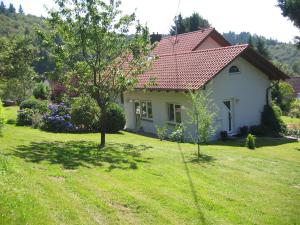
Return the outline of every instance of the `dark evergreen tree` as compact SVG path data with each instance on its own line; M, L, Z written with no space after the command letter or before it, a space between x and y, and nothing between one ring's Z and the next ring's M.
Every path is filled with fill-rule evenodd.
M4 3L2 2L4 1L1 1L0 6L0 13L2 14L6 13L6 7Z
M24 15L24 11L21 5L19 5L18 13L22 15Z
M170 32L171 35L181 34L186 32L186 26L183 18L181 14L180 14L175 18L174 22L175 24L171 27Z
M8 12L9 14L13 14L16 13L16 10L14 6L12 6L14 5L10 3L9 5Z
M150 35L150 39L151 43L152 44L156 42L159 42L162 38L162 34L156 33L157 34L153 33Z
M253 40L251 34L248 39L248 43L251 48L254 48L254 45Z
M261 38L257 38L257 42L256 49L258 53L265 57L265 58L270 59L270 56L267 48L263 39Z
M188 32L196 31L203 28L209 28L210 26L209 22L198 14L199 13L193 13L192 16L191 16L187 18L186 19L188 26Z

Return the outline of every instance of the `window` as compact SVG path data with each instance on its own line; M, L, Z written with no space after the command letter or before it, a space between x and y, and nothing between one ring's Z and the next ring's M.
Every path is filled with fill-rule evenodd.
M181 106L177 104L168 104L168 120L171 122L181 123Z
M229 70L229 73L239 73L240 71L238 67L236 66L231 66Z
M152 107L152 102L146 101L141 101L141 118L147 119L151 119L153 118Z

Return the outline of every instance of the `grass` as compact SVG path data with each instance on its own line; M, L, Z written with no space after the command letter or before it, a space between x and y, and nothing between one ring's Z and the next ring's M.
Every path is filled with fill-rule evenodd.
M296 124L300 125L300 119L298 118L294 118L287 116L283 116L281 117L283 121L287 124Z
M300 143L282 139L257 139L257 150L249 150L244 147L244 140L229 141L225 143L218 142L202 147L202 157L199 161L196 157L196 146L189 144L179 144L155 139L125 132L107 136L107 147L98 151L99 134L61 134L49 133L27 127L19 127L12 125L5 125L4 135L0 140L0 224L171 224L300 224ZM16 115L16 108L6 108L6 113L12 120Z

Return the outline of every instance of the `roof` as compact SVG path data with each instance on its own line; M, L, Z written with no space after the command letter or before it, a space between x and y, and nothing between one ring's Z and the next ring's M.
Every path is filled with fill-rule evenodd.
M154 49L153 54L156 55L171 54L180 52L191 51L195 50L206 38L210 37L214 39L216 41L222 46L229 46L230 44L227 40L213 28L209 28L205 29L201 29L197 31L191 32L186 33L175 36L169 36L164 38L159 42L157 47Z
M236 45L232 46L224 47L194 51L183 52L171 54L160 55L158 60L155 60L153 64L152 69L141 75L139 75L139 82L137 88L144 88L152 77L156 78L155 79L156 86L147 86L147 89L154 90L176 90L180 91L191 89L196 90L200 88L225 68L230 63L239 56L243 57L259 68L268 75L271 80L284 79L288 77L269 62L246 45Z
M300 93L300 77L293 77L291 78L287 80L286 80L293 88L295 92L296 93Z

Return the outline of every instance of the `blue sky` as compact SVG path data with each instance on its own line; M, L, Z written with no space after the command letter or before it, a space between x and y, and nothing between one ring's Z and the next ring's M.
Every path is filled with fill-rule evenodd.
M300 34L299 30L293 26L292 22L282 16L280 9L276 6L277 0L190 0L180 0L179 12L184 16L188 16L194 12L197 12L205 18L220 32L236 31L235 32L247 31L282 41L287 42L293 41L293 37ZM122 8L124 12L133 12L135 9L139 20L149 26L151 32L168 33L177 9L178 4L178 0L122 0ZM41 15L46 16L47 14L44 6L53 7L54 5L53 0L4 0L5 4L13 3L16 8L21 4L25 12L39 16Z

